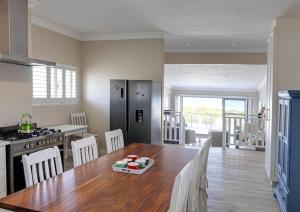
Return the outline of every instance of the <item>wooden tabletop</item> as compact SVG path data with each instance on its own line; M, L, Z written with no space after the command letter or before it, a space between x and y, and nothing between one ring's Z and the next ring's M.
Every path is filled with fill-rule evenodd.
M197 151L192 149L187 149L179 147L157 145L137 144L131 144L123 149L110 154L105 155L94 161L84 165L68 171L57 177L44 182L33 187L22 190L0 200L0 207L13 210L27 209L38 211L124 211L167 211L169 207L173 184L176 176L185 165L193 158ZM155 159L155 165L142 175L135 175L113 172L112 165L116 161L124 158L130 154L135 154Z

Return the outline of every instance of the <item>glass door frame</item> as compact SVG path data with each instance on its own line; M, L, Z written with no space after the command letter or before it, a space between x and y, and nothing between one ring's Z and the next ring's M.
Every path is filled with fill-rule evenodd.
M225 148L226 148L226 140L224 130L225 132L225 101L228 100L241 100L245 101L245 115L247 116L250 114L252 114L252 99L255 97L249 96L244 96L230 97L218 95L192 95L182 94L178 94L176 95L175 96L175 108L173 109L177 109L179 110L175 112L183 112L183 97L187 97L204 98L222 98L222 117L223 121L222 126L223 137L222 142L222 147Z
M226 148L226 137L227 137L225 132L226 120L226 103L225 105L226 100L240 101L244 101L244 114L247 118L250 112L251 115L252 108L251 101L251 97L236 97L238 98L230 97L225 97L223 98L222 99L222 118L223 122L222 127L223 136L222 141L222 147L225 148ZM230 135L229 138L230 140Z
M226 105L225 104L226 100L240 101L244 101L245 102L244 107L245 116L248 116L251 111L251 101L248 100L251 98L241 97L234 98L232 97L223 97L222 100L222 105L223 103L222 107L223 111L222 111L225 116L226 112L226 107L225 109Z

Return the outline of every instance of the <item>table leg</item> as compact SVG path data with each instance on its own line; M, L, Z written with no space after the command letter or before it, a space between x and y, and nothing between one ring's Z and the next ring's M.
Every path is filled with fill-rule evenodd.
M65 160L68 156L68 150L67 152L68 148L68 146L67 148L69 140L69 136L65 136L64 142L65 140L64 151L64 158Z

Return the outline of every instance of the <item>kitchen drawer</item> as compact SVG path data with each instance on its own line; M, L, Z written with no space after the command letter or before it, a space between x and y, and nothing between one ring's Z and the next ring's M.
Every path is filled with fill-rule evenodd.
M0 170L1 170L5 169L6 165L6 158L5 145L4 147L0 147Z
M5 196L7 192L6 179L6 170L1 170L0 173L0 194L5 194Z

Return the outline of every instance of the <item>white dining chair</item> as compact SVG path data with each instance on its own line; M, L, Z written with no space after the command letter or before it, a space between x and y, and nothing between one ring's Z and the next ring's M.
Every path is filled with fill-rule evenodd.
M203 204L203 211L206 212L207 210L207 201L208 197L207 193L208 185L207 173L208 159L210 147L212 143L212 140L210 136L205 142L203 146L204 152L203 169L203 173L204 177L202 179L202 184L199 188L202 192L201 191L201 196Z
M193 166L191 174L191 182L189 188L188 196L187 211L190 212L203 212L205 211L205 207L202 198L202 193L205 192L203 187L202 189L203 179L205 178L204 171L204 166L205 148L203 147L202 146L195 156L193 160Z
M112 131L106 132L105 133L106 143L107 149L107 153L110 153L122 148L124 148L124 141L123 134L121 129L120 129Z
M23 155L22 158L23 165L26 185L26 187L29 187L40 182L42 182L58 175L63 173L63 171L61 157L59 149L55 145L55 147L47 149L32 153L28 155Z
M203 147L204 147L205 152L204 153L204 173L206 177L207 171L208 161L209 151L212 144L212 139L210 136L206 141Z
M71 143L72 149L73 158L74 168L89 162L98 158L98 154L96 141L95 137L91 136L93 137L84 138L76 141L72 141Z
M71 115L71 123L74 125L87 125L86 116L87 115L83 112L72 112Z
M72 125L88 126L87 120L86 113L82 112L72 112L70 116L71 116L71 121ZM98 137L98 135L93 133L87 132L85 133L82 134L84 135L77 135L77 137L84 138L94 136L94 137Z
M168 212L186 212L187 206L188 193L189 189L192 166L193 166L193 161L190 161L180 172L176 177L175 180L172 191L171 198L170 206Z

